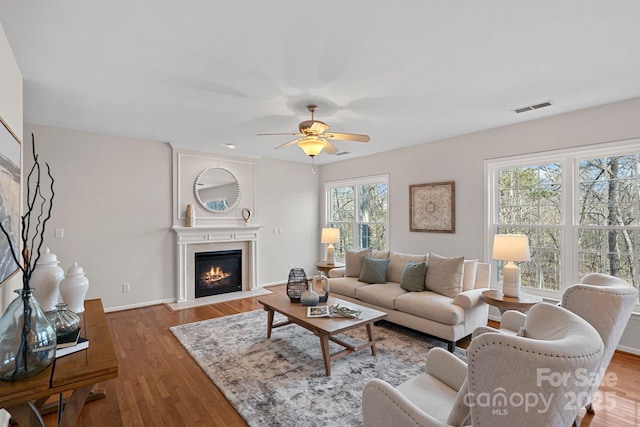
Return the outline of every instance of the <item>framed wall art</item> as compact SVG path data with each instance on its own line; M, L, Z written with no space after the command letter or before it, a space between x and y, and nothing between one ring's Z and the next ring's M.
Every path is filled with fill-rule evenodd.
M427 232L455 233L455 181L443 182L409 185L410 199L410 231Z
M21 197L20 178L21 172L20 168L21 162L21 142L4 120L0 116L0 221L9 235L9 241L0 230L0 286L16 273L18 269L9 249L9 245L12 245L19 253L18 240L20 233L20 207Z

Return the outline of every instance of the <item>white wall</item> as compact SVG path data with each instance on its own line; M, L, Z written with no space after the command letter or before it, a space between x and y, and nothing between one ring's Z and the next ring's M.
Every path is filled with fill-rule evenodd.
M260 224L265 227L260 231L258 246L258 267L259 283L272 283L287 280L290 265L303 268L309 278L316 274L315 263L319 260L320 224L319 211L319 175L312 173L310 165L261 158L258 170L257 190Z
M23 81L22 76L11 48L5 34L2 24L0 24L0 115L18 137L22 140L23 130ZM21 287L21 274L16 274L13 278L4 285L0 291L0 313L4 311L9 302L15 297L12 290Z
M168 144L124 138L52 127L26 124L25 133L35 135L37 153L41 162L49 163L55 182L55 194L51 221L47 225L45 243L58 258L65 270L76 261L83 267L90 282L87 298L102 298L105 308L126 307L171 299L175 293L174 278L173 234L170 230L172 204L171 149ZM25 169L33 163L31 144L24 144L24 160ZM64 228L64 238L55 238L55 228ZM131 292L123 293L121 289L124 282L131 283Z
M485 235L483 163L486 159L635 138L640 137L640 98L553 117L525 122L515 125L475 133L358 159L348 160L322 166L321 175L322 182L383 173L390 173L390 231L389 240L391 249L414 253L436 252L448 256L457 255L489 261L483 252ZM409 232L409 184L455 180L456 196L456 234ZM640 316L634 315L627 328L620 347L640 354ZM371 144L377 143L374 134Z
M24 133L36 136L36 150L41 160L49 163L55 180L55 196L52 220L48 223L45 243L58 257L66 270L75 260L84 268L91 284L86 298L102 298L106 310L130 308L161 302L174 302L176 297L176 266L175 235L171 228L173 224L173 207L172 150L169 144L31 124L26 124ZM264 228L259 232L258 252L258 285L286 282L289 263L311 270L317 258L318 179L306 165L252 159L256 164L256 180L258 204L255 209L257 219ZM25 144L24 167L32 165L31 148ZM64 238L55 238L55 228L64 228ZM121 289L124 282L131 283L131 292L123 293ZM282 234L273 234L273 228L282 229ZM192 194L193 183L188 188Z

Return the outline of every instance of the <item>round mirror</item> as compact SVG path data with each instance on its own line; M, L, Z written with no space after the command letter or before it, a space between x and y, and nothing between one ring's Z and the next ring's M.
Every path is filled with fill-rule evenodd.
M218 166L212 166L200 172L195 181L194 190L196 198L203 208L213 213L223 213L228 212L235 208L240 200L240 186L235 176L228 170Z

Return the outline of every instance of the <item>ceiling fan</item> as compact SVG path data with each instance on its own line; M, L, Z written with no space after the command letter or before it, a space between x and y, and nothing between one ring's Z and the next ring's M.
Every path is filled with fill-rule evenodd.
M306 120L299 123L299 133L293 133L289 132L281 133L272 133L258 134L258 136L273 135L292 135L300 137L274 148L281 149L296 144L309 156L312 158L319 154L323 150L328 154L336 154L339 150L328 140L342 140L366 143L370 141L369 135L331 132L326 132L330 126L323 122L314 119L314 113L318 110L318 106L312 104L307 106L308 111L311 112L311 120Z

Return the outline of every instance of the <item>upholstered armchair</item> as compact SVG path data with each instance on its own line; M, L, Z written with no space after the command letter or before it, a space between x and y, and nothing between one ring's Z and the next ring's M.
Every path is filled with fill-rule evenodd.
M590 386L583 376L596 370L602 356L603 344L596 330L580 317L558 306L542 303L532 307L521 329L521 336L504 334L492 328L486 327L477 328L468 349L468 365L442 349L431 349L427 355L426 372L411 379L396 388L378 379L371 380L364 388L362 410L365 427L408 426L457 426L572 425L580 407L585 404Z
M638 291L629 283L619 278L601 273L591 273L584 276L581 282L566 289L562 296L560 305L565 308L577 314L591 324L598 332L604 344L603 356L597 371L602 378L609 364L631 315L634 307L638 300ZM526 315L518 312L510 311L504 313L501 322L501 331L515 334L524 323ZM593 413L590 403L587 407L588 412ZM595 383L594 394L599 384Z

